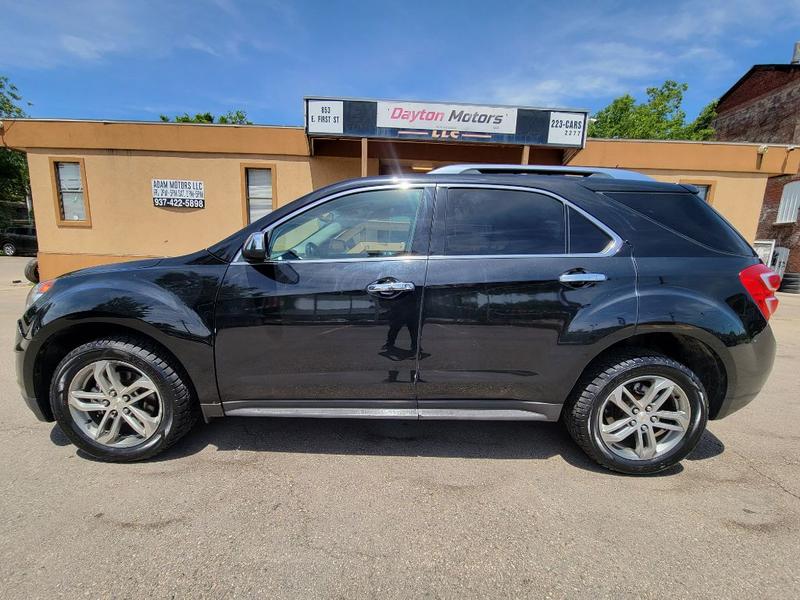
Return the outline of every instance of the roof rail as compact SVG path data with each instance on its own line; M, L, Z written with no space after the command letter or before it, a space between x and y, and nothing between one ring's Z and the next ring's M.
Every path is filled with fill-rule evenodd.
M492 164L455 164L445 166L429 171L429 174L480 174L553 175L583 177L597 177L626 180L653 181L649 176L635 171L612 168L539 165Z

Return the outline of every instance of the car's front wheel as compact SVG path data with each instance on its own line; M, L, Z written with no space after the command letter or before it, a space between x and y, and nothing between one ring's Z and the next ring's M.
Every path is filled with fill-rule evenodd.
M93 457L101 460L126 462L148 458L164 450L186 433L196 420L197 410L185 374L162 350L142 340L124 337L115 337L91 341L72 350L57 367L51 385L51 403L54 415L61 428L74 444Z
M16 255L17 251L16 246L10 242L6 242L2 244L2 251L4 255L8 256L12 256Z
M683 364L649 350L636 353L615 356L597 365L583 376L565 409L564 420L572 437L590 457L607 468L629 474L646 474L658 472L677 464L696 446L706 426L708 409L703 385L695 374Z

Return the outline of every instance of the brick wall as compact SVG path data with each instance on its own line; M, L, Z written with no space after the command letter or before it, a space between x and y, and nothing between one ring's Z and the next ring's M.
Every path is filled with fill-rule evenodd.
M753 77L752 85L743 85L746 89L720 106L715 126L717 140L724 141L757 142L787 144L800 143L800 69L797 75L787 79L782 87L773 87L766 93L756 85L758 81Z
M800 273L800 224L796 223L792 224L775 225L783 187L791 181L800 180L800 174L792 176L773 177L769 179L766 188L758 225L757 239L776 239L776 246L786 247L790 249L789 259L786 272Z

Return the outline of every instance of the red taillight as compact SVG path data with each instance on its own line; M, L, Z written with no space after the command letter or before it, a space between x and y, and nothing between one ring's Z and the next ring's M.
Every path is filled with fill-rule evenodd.
M779 301L775 294L781 284L781 279L779 275L763 264L758 264L749 267L740 272L739 277L741 282L756 303L766 319L769 319L777 309Z

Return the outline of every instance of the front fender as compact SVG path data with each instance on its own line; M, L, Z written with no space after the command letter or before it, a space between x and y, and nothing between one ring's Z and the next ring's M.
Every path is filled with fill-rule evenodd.
M158 267L133 271L84 275L57 280L51 293L40 300L27 310L20 321L21 334L27 340L21 373L26 391L34 388L36 362L42 350L51 341L71 332L80 335L80 329L88 327L101 331L103 325L137 332L159 343L175 356L189 376L201 404L219 404L219 397L216 384L213 354L214 331L213 326L214 299L225 267L220 265L201 265L179 269Z

